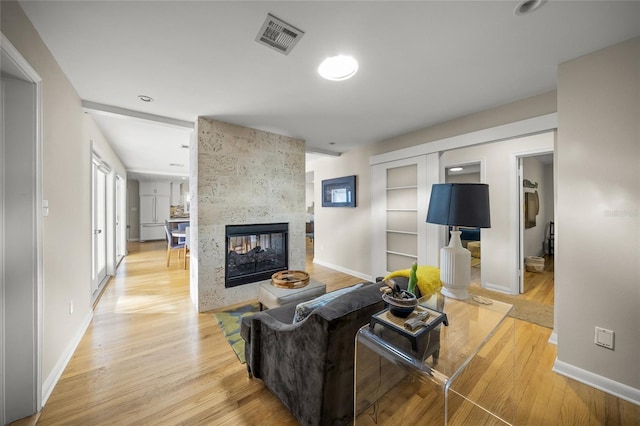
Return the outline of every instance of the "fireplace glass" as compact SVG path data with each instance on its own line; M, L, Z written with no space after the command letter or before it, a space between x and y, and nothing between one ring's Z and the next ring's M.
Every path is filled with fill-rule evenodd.
M288 269L288 223L274 223L272 224L238 225L226 225L226 251L225 284L227 288L263 280L270 279L273 273Z

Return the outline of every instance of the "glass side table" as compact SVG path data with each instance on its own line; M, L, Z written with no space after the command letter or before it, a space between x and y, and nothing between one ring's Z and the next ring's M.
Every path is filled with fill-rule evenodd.
M514 390L515 350L515 322L509 315L512 305L493 300L488 304L480 304L471 300L458 300L445 297L438 293L427 300L420 300L422 306L446 313L449 326L442 324L427 333L422 333L418 345L378 321L362 327L357 333L355 342L354 391L354 425L416 424L425 425L470 424L497 425L512 424L515 418Z

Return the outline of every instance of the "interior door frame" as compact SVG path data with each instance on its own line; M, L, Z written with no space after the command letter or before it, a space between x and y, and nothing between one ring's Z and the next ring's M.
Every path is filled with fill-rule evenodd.
M30 272L35 275L33 293L35 299L30 301L28 307L34 315L33 326L36 330L31 330L31 335L36 338L30 339L33 356L32 375L24 380L30 382L26 385L31 389L24 396L30 399L29 403L32 407L34 414L42 409L42 363L43 321L43 214L46 215L48 208L43 210L42 156L42 78L6 37L0 32L0 47L3 55L10 61L12 66L21 73L24 81L34 84L34 111L32 123L33 127L33 153L33 180L34 184L31 189L31 202L34 207L34 219L32 225L31 234L34 238L26 243L30 245L29 249L34 255L34 262L29 266ZM2 332L0 338L0 424L5 424L7 420L5 369L12 367L6 365L6 350L5 291L6 285L3 271L0 277L0 328ZM0 224L2 239L0 243L2 247L2 266L4 271L4 260L6 243L5 238L4 212L5 186L4 174L5 148L4 134L0 136L2 156L1 166L2 181L0 185L0 197L3 209ZM4 117L4 105L1 113Z
M512 160L512 179L515 196L512 205L512 217L518 218L514 222L514 227L511 234L517 237L515 254L515 258L512 264L516 279L513 282L517 283L517 288L515 294L523 294L524 284L524 195L522 169L523 159L529 157L548 154L554 154L555 150L555 146L551 148L545 147L514 153L511 154ZM553 138L555 142L555 129ZM555 183L553 186L555 193Z
M110 187L109 182L111 174L111 168L92 147L91 162L91 203L92 225L92 237L91 241L92 251L92 278L90 288L91 300L94 302L103 289L106 282L109 278L109 264L113 257L109 250L109 240L112 236L109 211ZM95 267L96 257L95 224L96 217L95 202L96 183L95 181L96 173L102 173L104 176L104 194L103 207L104 225L101 231L104 241L104 275L99 277ZM116 227L114 222L113 227Z
M120 262L127 254L126 235L126 201L127 183L126 179L118 174L116 174L115 181L115 240L116 254L115 267L117 267Z

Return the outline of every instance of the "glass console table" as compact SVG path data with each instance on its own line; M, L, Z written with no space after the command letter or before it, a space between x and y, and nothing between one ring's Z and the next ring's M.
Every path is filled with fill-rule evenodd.
M418 344L380 321L374 321L358 330L355 345L354 425L390 424L416 424L425 425L454 424L469 425L473 424L492 425L512 424L515 417L515 406L513 402L515 358L515 321L508 315L513 306L494 300L489 304L480 304L471 300L462 301L445 297L438 293L427 300L420 300L422 306L446 313L448 325L441 324L430 331L420 334Z

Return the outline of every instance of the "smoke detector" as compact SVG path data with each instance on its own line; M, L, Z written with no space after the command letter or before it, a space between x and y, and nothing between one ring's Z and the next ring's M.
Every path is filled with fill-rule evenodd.
M261 28L256 37L255 41L281 53L287 56L293 48L304 34L304 32L289 24L270 14L268 14Z

